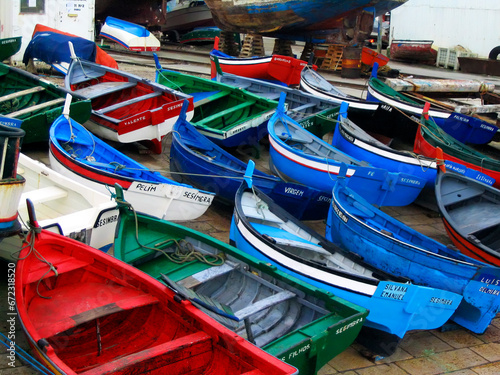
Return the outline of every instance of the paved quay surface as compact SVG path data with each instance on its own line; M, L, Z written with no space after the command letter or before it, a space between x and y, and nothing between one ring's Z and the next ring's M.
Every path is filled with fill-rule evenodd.
M383 359L373 359L364 355L362 347L355 343L321 369L318 375L434 375L443 374L466 375L493 375L500 374L500 316L497 316L485 333L478 335L460 327L451 325L444 329L409 332L394 355ZM441 220L435 211L414 204L404 207L387 207L383 210L417 230L445 244L450 243ZM215 203L200 219L181 223L210 235L228 243L232 208ZM159 171L169 177L169 147L160 155L148 153L135 145L115 145L123 152L139 161L149 168ZM1 316L0 331L5 334L9 330L8 315L7 264L2 262L0 289L0 312ZM17 360L15 368L9 365L8 353L4 347L0 347L0 375L34 374L38 373ZM414 69L423 69L425 73L437 71L435 78L461 77L461 73L436 68L394 64L393 68L397 69L406 74L416 74ZM131 65L119 62L120 68L154 80L154 67ZM250 149L240 148L240 157L254 159L259 169L268 170L268 158L265 150L259 159L255 159ZM48 164L47 148L30 149L26 144L22 151L34 158ZM18 321L15 327L17 344L27 351L28 346ZM325 226L323 221L315 221L306 223L323 235ZM337 74L328 73L324 76L336 82L344 82ZM483 80L499 82L497 78L482 76ZM165 143L168 147L168 136ZM172 65L168 68L176 70Z

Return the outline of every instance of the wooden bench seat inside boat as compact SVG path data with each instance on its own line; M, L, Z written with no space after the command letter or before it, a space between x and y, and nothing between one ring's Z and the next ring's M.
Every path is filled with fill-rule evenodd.
M0 97L0 103L27 95L43 91L45 88L41 86L36 86L31 88L16 92L6 95Z
M122 311L134 309L158 303L158 298L140 291L112 283L108 284L87 282L79 284L72 283L50 290L42 291L42 295L50 298L35 298L29 306L29 313L40 318L33 323L41 337L48 338L87 322ZM66 304L71 310L65 309Z
M227 90L220 90L222 91L208 92L203 92L190 94L194 97L193 98L194 106L195 108L205 104L208 103L218 100L227 96L231 93Z
M108 362L97 367L80 373L80 375L90 375L109 374L125 370L131 374L134 368L139 373L148 373L155 370L161 369L166 374L173 374L189 368L189 373L199 373L209 366L211 360L215 360L213 356L214 349L212 339L207 333L200 331L145 349L139 352L130 354Z
M483 202L479 202L474 204L474 211L472 211L470 206L460 207L453 210L450 215L460 230L467 234L473 234L484 229L494 227L500 224L500 218L498 206Z
M134 87L136 86L136 82L128 82L119 81L115 82L106 82L100 83L79 89L75 90L74 93L82 96L89 99L93 99L115 92Z
M57 106L62 104L66 100L63 98L59 98L48 101L32 106L24 108L18 111L5 114L6 115L10 117L15 118L34 112L43 109L53 106Z
M56 186L48 186L43 188L24 192L21 197L21 201L24 202L28 199L35 205L67 197L69 192Z
M441 199L444 206L448 206L454 204L466 201L482 195L485 189L481 189L469 187L465 187L463 188L458 188L454 190L450 189L446 193L442 195Z
M308 108L314 107L315 105L315 103L306 103L294 108L293 107L293 111L299 112L304 110Z
M208 124L213 121L220 118L232 113L233 112L238 111L246 107L248 107L254 104L256 102L252 101L248 101L248 102L241 103L237 105L227 109L219 112L210 116L204 117L202 120L198 121L199 126L200 125L204 125ZM221 127L223 126L222 124Z
M106 107L100 109L95 111L94 113L101 115L102 114L110 112L115 110L121 108L146 100L156 97L160 96L163 94L159 91L155 92L140 96L121 102L119 102L110 106Z

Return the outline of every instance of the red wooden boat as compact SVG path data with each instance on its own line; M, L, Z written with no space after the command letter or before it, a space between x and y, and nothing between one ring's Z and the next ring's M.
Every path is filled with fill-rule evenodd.
M80 59L72 53L72 60L65 78L65 87L72 92L91 100L92 109L90 121L86 122L86 127L96 135L115 142L128 143L146 141L155 153L162 153L161 139L170 132L179 115L184 100L188 99L190 104L188 108L187 117L190 121L194 110L192 97L181 92L169 88L138 76L85 60Z
M219 65L223 73L229 73L245 77L273 81L277 81L289 85L299 85L300 83L302 69L307 66L307 62L292 57L280 55L262 56L257 56L245 58L234 57L226 54L218 50L219 38L215 36L214 48L210 51L211 75L212 80L217 74L215 59L217 57ZM316 70L317 66L312 66Z
M416 133L414 147L414 153L433 158L439 157L437 151L441 147L445 159L463 165L468 168L478 171L494 179L493 186L500 189L500 161L488 157L471 148L466 145L454 140L443 131L439 129L437 125L427 120L424 124L420 124Z
M435 192L438 208L448 235L459 251L468 256L500 267L500 190L494 188L467 177L454 173L440 170L437 175Z
M108 374L261 374L296 374L296 369L261 350L217 322L186 300L182 300L174 291L142 272L102 252L76 241L39 228L31 208L30 222L33 226L16 267L15 278L15 288L18 316L34 354L55 374L83 374L87 375Z
M427 62L434 63L437 57L437 50L432 49L433 41L425 40L392 40L390 47L390 55L391 59L395 60L412 61Z

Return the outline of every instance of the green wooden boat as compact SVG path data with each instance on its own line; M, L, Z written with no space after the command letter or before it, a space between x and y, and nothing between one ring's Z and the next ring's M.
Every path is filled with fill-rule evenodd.
M118 203L120 211L114 247L114 256L140 269L153 277L170 285L181 297L189 299L217 320L266 351L297 368L300 374L315 374L329 361L348 347L357 336L369 311L322 290L309 285L245 254L237 249L214 238L180 225L135 212L123 199L120 189L116 186ZM189 252L193 257L187 258Z
M0 62L1 62L12 56L17 53L20 49L22 42L22 38L23 37L19 36L17 37L13 37L0 39Z
M26 133L22 144L40 142L48 142L50 126L54 120L60 116L63 110L65 99L69 91L23 70L0 63L0 115L9 118L17 119L22 121L21 127ZM84 123L90 118L91 110L91 104L89 100L74 95L70 108L70 116L79 123Z
M190 123L194 126L204 135L220 146L229 147L234 147L244 144L256 145L261 138L267 134L267 121L272 115L278 105L277 101L265 98L229 85L190 75L162 69L156 57L157 65L156 82L168 87L193 96L194 107L194 115Z

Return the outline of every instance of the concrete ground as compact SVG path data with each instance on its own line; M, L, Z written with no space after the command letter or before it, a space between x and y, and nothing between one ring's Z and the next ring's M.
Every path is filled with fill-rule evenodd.
M500 374L500 317L498 316L483 335L474 334L467 330L451 324L444 329L410 332L404 339L395 354L387 358L375 360L364 356L362 347L355 343L321 369L320 375L334 374L345 375L430 375L444 374L465 375L487 375ZM450 243L440 219L435 211L413 204L407 207L385 208L384 210L413 228L445 244ZM214 203L205 215L194 221L182 223L188 226L206 233L227 242L229 238L229 229L232 212L231 208ZM161 155L150 154L132 145L121 145L120 150L152 169L157 170L169 177L169 153L168 149ZM0 375L34 374L38 373L17 360L15 367L9 366L8 354L5 348L0 347ZM9 326L7 322L8 316L6 264L2 263L3 270L0 285L0 313L2 317L0 327L2 333L8 332ZM440 78L459 77L459 73L443 69L394 64L393 68L411 72L422 68L425 75L434 74ZM32 157L48 164L47 148L29 149L27 145L22 150ZM120 69L135 71L154 80L154 68L145 66L141 68L120 63ZM16 327L16 343L24 349L28 347L18 321ZM260 159L256 160L258 169L267 170L268 157L265 151ZM320 233L324 234L324 221L306 222ZM325 72L326 77L342 84L343 80L336 74ZM490 82L499 82L498 77L481 77Z

